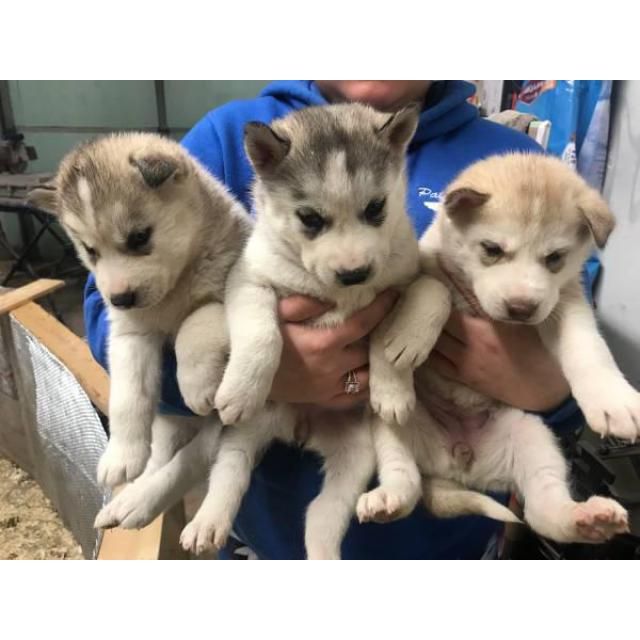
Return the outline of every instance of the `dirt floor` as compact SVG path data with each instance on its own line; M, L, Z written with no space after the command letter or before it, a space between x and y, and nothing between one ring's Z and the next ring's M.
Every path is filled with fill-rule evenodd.
M15 559L83 559L80 547L63 525L58 515L35 481L24 471L7 460L0 458L0 560Z

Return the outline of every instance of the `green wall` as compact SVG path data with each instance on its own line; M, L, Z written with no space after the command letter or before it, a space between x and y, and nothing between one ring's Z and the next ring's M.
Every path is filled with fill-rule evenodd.
M17 129L25 135L26 144L36 147L38 159L30 163L28 172L53 172L64 155L81 141L99 135L105 129L157 128L158 122L154 81L18 81L9 81L10 97ZM255 97L268 81L165 81L165 93L167 121L172 137L178 139L210 110L231 100ZM19 244L20 240L15 215L3 214L2 223L12 244ZM41 246L46 256L51 245L44 241ZM64 128L81 129L68 131Z
M28 169L33 172L54 171L61 157L81 140L98 134L99 132L64 131L65 127L107 128L111 129L132 128L153 128L158 127L154 81L10 81L10 92L16 125L23 132L28 143L35 146L39 157ZM167 121L174 137L179 138L208 111L230 100L253 97L266 85L267 81L165 81ZM55 130L37 130L43 127L55 127Z

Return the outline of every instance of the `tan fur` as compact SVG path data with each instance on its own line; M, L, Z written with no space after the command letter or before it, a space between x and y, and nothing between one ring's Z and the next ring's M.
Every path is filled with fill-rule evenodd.
M167 341L175 343L180 389L187 405L197 414L206 415L212 412L214 395L222 375L228 344L222 304L227 274L243 248L251 223L242 206L177 143L153 134L132 133L107 136L85 144L65 156L51 185L32 193L32 200L56 213L87 268L95 274L97 286L107 306L110 324L109 361L111 377L110 414L111 439L97 471L100 482L110 487L133 479L143 471L150 453L151 428L159 393L162 347ZM149 240L133 246L132 236L147 233ZM125 307L117 301L130 293L136 294Z
M606 203L579 176L556 159L536 155L515 154L490 158L472 165L447 187L442 208L421 241L422 262L425 272L441 279L450 287L456 309L472 313L474 305L493 321L509 321L508 304L516 296L525 297L537 305L529 318L522 321L535 326L548 349L556 357L589 424L598 432L635 440L640 433L640 395L625 381L599 334L580 282L580 268L594 246L584 229L592 228L594 239L601 244L614 223ZM506 406L468 387L440 375L426 364L415 373L419 404L409 424L399 434L415 459L394 457L393 464L412 472L415 461L426 479L425 502L436 514L445 517L475 512L499 519L511 519L502 508L494 508L464 487L480 490L515 490L524 497L526 521L540 534L562 542L601 542L628 528L626 511L613 499L594 497L580 504L570 497L567 466L552 434L540 418ZM404 301L405 313L394 323L398 341L409 340L403 347L411 353L419 346L417 326L430 310L431 300L415 295ZM469 417L466 427L457 427L455 420L440 422L434 419L438 408L433 398L455 415ZM382 482L374 491L401 506L393 487ZM489 257L482 244L488 240L505 248L503 257ZM564 259L551 269L545 258L561 247ZM480 414L486 420L474 422Z
M480 217L490 224L516 219L523 225L535 227L551 225L560 218L566 223L575 223L576 227L586 225L590 228L599 247L603 247L615 224L614 217L599 193L584 182L576 172L557 158L535 154L512 154L504 156L495 156L473 165L447 187L445 197L460 189L469 189L490 194L490 198L473 212L475 217Z

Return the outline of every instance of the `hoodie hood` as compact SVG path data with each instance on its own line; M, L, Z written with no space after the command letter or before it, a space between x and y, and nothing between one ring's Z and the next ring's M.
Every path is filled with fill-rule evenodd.
M411 146L422 143L430 139L451 133L479 116L477 108L468 102L468 98L474 95L475 87L470 82L449 80L434 82L427 95L421 114L418 127ZM270 84L262 91L261 96L269 96L295 109L329 104L313 81L277 81Z

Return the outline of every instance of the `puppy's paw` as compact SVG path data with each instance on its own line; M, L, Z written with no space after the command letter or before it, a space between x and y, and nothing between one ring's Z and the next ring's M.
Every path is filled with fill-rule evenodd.
M184 550L199 555L208 551L218 551L223 548L226 543L229 534L231 530L232 524L230 520L223 518L212 518L198 513L194 518L184 529L180 537L180 543Z
M437 333L431 331L422 324L411 323L408 327L392 325L384 338L385 355L389 362L399 369L415 369L426 361L438 337Z
M121 484L132 481L143 472L150 455L150 446L147 441L121 442L112 438L109 442L105 451L98 464L97 477L98 483L102 486L112 488Z
M585 391L580 392L576 397L590 427L603 437L612 436L633 442L637 440L640 435L640 394L623 379L599 386L593 386Z
M605 542L618 534L629 532L628 513L619 503L611 499L594 495L585 502L576 504L573 508L572 518L575 529L575 542L598 543Z
M185 403L192 411L198 415L203 416L209 415L215 408L215 397L222 378L222 371L219 367L211 366L203 366L190 368L186 367L179 367L177 376L179 389Z
M372 408L382 419L385 423L403 425L408 421L414 410L416 405L416 400L415 391L412 385L407 385L398 380L392 380L376 382L372 379L370 382L370 403Z
M371 522L384 523L405 517L413 510L415 503L411 496L388 487L380 486L369 492L361 495L357 503L356 512L359 522Z
M225 425L230 425L246 421L255 415L266 403L269 389L258 388L254 385L250 386L245 384L240 380L236 382L235 376L225 376L215 396L215 406L218 411L221 422Z
M155 509L156 503L154 496L145 490L146 483L139 481L127 486L106 505L100 511L96 517L93 528L100 529L107 529L117 527L125 529L139 529L146 526L161 513Z

